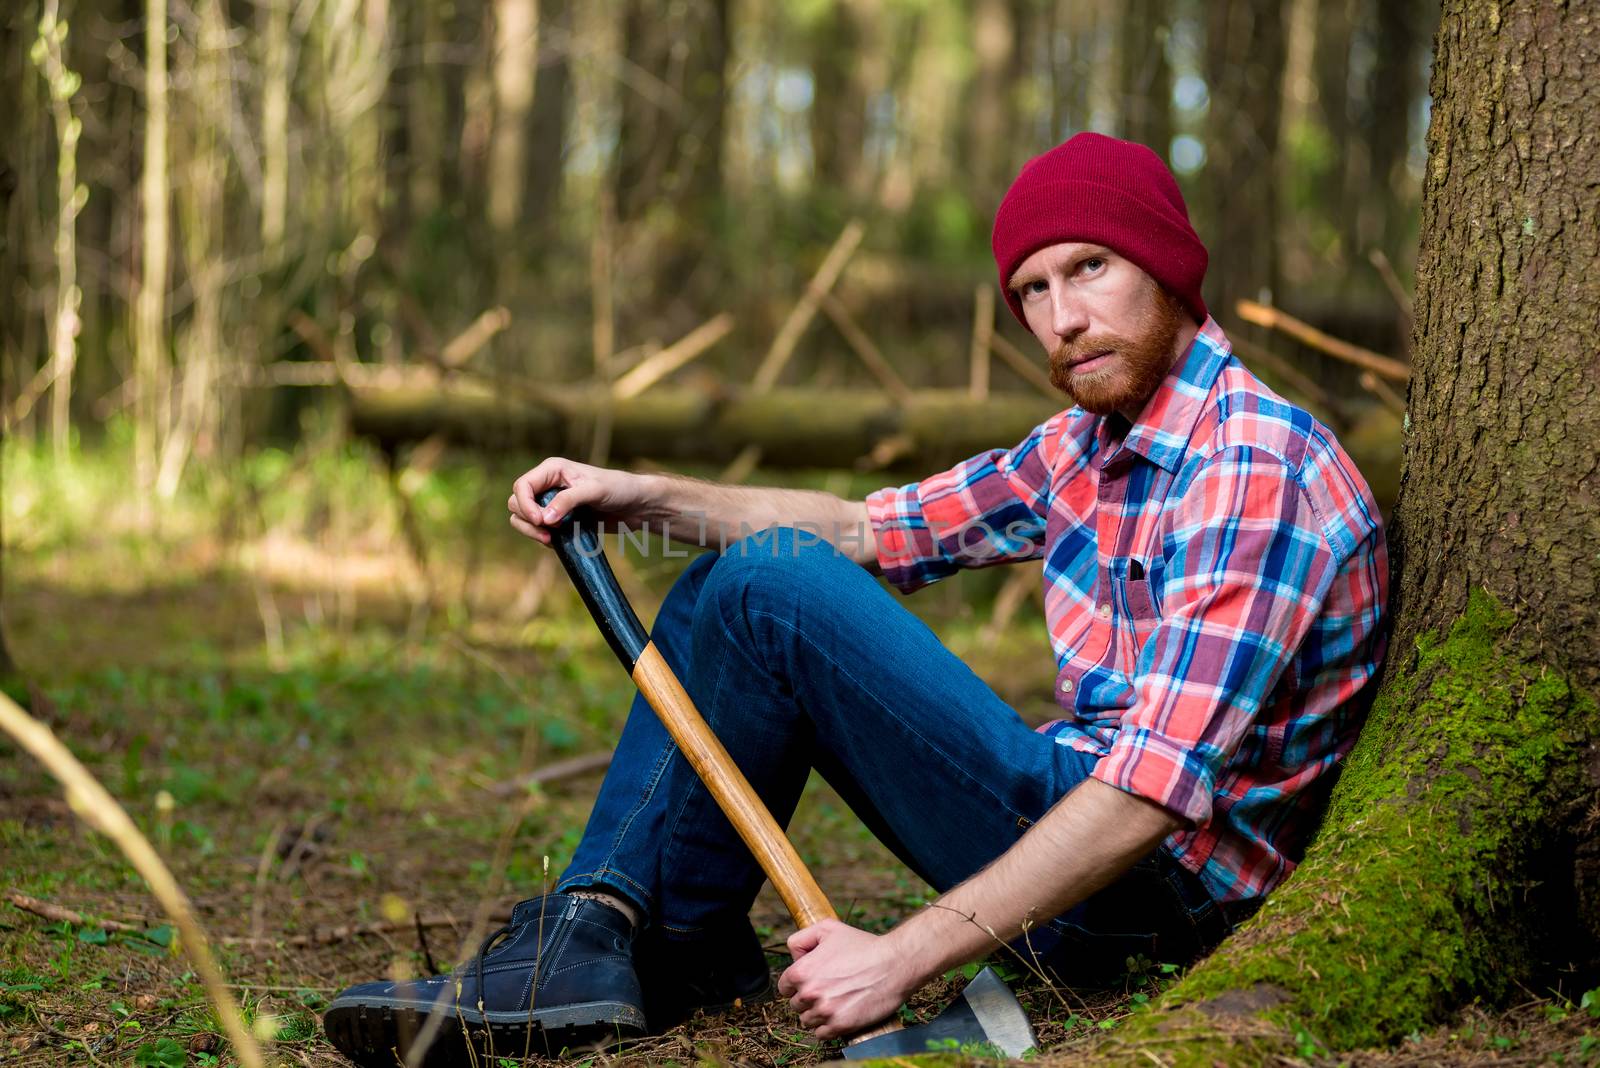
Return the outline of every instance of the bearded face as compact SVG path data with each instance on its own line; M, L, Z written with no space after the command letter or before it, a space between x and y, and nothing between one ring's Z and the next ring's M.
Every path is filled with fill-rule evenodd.
M1174 360L1177 337L1187 314L1176 300L1145 274L1145 289L1126 330L1113 333L1102 330L1082 333L1069 340L1063 340L1050 351L1050 382L1073 402L1092 414L1107 415L1113 412L1136 413L1162 383Z

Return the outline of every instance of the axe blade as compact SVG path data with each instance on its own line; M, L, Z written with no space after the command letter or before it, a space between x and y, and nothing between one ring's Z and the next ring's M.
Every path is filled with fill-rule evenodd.
M993 970L986 967L971 980L958 998L933 1020L847 1046L842 1052L845 1059L855 1060L929 1052L930 1043L937 1047L954 1038L961 1045L988 1044L1010 1058L1019 1057L1035 1046L1034 1032L1025 1012L1011 991Z

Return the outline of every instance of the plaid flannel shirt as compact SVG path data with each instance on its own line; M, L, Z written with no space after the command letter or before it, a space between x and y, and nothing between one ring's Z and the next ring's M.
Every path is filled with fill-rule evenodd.
M1066 715L1039 728L1061 743L1097 757L1094 778L1163 806L1186 823L1162 844L1223 902L1259 898L1284 878L1302 854L1337 765L1353 744L1366 708L1357 695L1372 680L1383 652L1388 559L1380 515L1365 481L1326 427L1270 391L1237 360L1216 321L1207 318L1194 342L1131 426L1122 416L1097 417L1075 407L1053 416L1010 450L994 449L917 483L878 490L867 498L881 571L906 594L964 568L1043 558L1043 590L1049 633L1058 668L1055 698Z

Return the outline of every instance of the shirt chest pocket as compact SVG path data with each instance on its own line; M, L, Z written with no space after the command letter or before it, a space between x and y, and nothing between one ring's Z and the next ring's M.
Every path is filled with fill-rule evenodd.
M1111 581L1114 599L1116 636L1119 665L1131 675L1141 652L1161 621L1160 598L1161 569L1149 560L1137 557L1120 557L1111 562Z

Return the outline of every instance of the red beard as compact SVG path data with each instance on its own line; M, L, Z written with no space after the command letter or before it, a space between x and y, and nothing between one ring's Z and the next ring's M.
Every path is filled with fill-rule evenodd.
M1112 334L1081 335L1069 343L1063 343L1050 354L1050 382L1081 408L1097 416L1119 411L1136 413L1162 383L1174 361L1173 349L1185 312L1175 299L1152 282L1153 296L1149 310L1135 335L1128 337ZM1110 349L1101 365L1090 371L1074 371L1072 364Z

